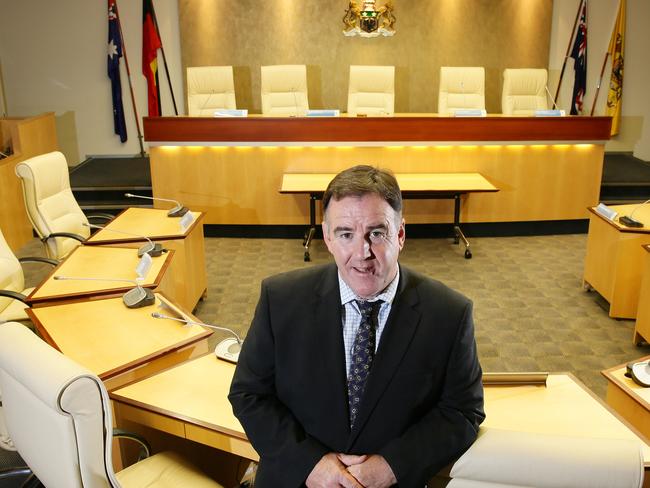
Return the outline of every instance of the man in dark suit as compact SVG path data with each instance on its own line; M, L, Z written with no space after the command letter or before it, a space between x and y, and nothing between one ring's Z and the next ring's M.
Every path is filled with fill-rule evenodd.
M241 352L229 395L235 413L260 457L256 487L422 487L430 477L467 449L476 437L479 424L484 420L482 378L474 337L471 301L440 283L397 264L405 239L401 193L393 174L367 166L356 166L336 175L323 196L324 221L322 227L325 242L336 263L281 274L264 280L253 320Z

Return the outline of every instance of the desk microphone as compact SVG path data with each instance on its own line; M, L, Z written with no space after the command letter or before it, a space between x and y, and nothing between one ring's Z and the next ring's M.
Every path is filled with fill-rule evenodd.
M629 216L623 216L619 217L619 222L623 224L628 227L637 228L641 228L645 225L640 221L633 218L634 215L639 208L646 204L650 202L650 198L644 202L636 206Z
M237 363L243 341L236 332L228 328L219 326L212 325L181 318L165 315L154 311L151 316L158 319L166 319L181 322L188 326L197 325L221 331L227 332L233 335L235 337L225 339L215 346L215 353L218 358L223 359L230 362Z
M134 284L136 286L122 295L123 304L128 308L139 308L155 304L155 297L152 291L148 288L144 288L135 280L111 278L72 277L56 275L52 278L55 280L68 280L91 281L99 281L122 282Z
M557 106L554 99L549 90L547 85L545 85L545 90L548 95L549 98L552 102L552 108L556 110L557 110Z
M172 199L168 199L156 197L150 197L141 195L137 195L129 193L125 193L124 196L130 198L136 198L152 200L170 202L175 203L174 207L168 211L167 216L170 217L181 217L186 214L189 210L189 208L182 206L180 202Z
M147 240L148 242L142 246L138 250L138 257L142 257L144 254L148 254L152 257L157 257L168 250L165 250L160 243L154 243L149 237L142 235L100 226L98 225L87 223L83 223L84 226L95 229L99 229L117 233L125 235L132 236Z

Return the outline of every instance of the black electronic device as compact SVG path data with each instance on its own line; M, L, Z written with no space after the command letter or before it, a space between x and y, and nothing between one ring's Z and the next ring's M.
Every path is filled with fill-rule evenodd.
M643 223L629 216L623 216L619 217L619 222L624 225L628 227L637 228L641 228L643 227Z

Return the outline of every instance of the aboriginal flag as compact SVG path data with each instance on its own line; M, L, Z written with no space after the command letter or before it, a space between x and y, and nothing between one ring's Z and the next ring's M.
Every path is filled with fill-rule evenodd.
M143 33L142 56L142 65L143 73L147 81L148 105L148 116L161 116L160 94L158 76L157 50L162 46L154 20L155 16L152 0L143 0Z

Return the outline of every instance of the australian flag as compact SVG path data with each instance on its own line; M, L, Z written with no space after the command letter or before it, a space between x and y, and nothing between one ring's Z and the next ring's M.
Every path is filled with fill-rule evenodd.
M572 51L570 56L574 59L575 80L573 90L573 95L570 114L575 115L581 114L583 109L583 104L586 88L587 66L587 27L586 23L587 9L587 1L583 0L581 10L576 36Z
M123 144L127 139L127 133L124 115L120 74L120 59L122 56L122 45L116 4L114 0L108 0L108 54L107 61L108 75L111 81L114 125L114 132L119 135Z

